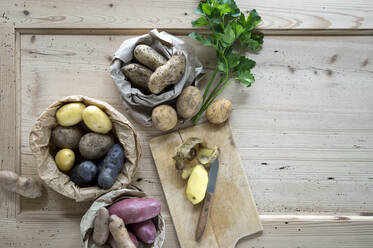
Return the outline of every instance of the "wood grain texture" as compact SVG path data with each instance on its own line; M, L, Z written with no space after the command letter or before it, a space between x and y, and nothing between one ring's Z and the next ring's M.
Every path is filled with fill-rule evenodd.
M191 1L173 0L165 2L160 0L153 1L141 0L121 1L117 0L109 1L90 0L62 1L19 0L13 1L1 0L0 5L2 20L15 25L18 28L140 28L191 28L191 22L198 16L193 12L199 1L195 0ZM368 0L351 1L345 0L320 1L304 0L300 1L286 0L279 2L274 2L270 0L255 0L251 1L237 0L238 5L243 12L255 7L263 17L263 22L260 27L264 29L341 29L362 29L373 28L373 2Z
M251 88L247 89L236 84L231 85L223 95L232 100L234 107L231 123L235 142L239 150L260 213L326 213L330 214L372 212L373 206L373 199L367 196L373 192L372 178L373 152L373 107L372 98L373 58L372 37L274 37L268 36L263 50L259 55L247 54L259 63L254 70L257 81ZM50 103L61 97L71 94L84 94L102 99L108 102L124 113L117 90L108 74L108 68L112 54L127 36L22 35L22 128L22 172L31 175L36 174L28 145L28 135L35 119ZM136 183L150 194L158 196L164 201L162 191L147 142L153 137L158 136L160 132L136 125L140 138L143 154L140 170L137 175L142 180ZM214 53L192 41L188 40L196 49L198 55L207 67L211 68L214 63ZM41 201L39 206L49 206L46 202ZM24 208L28 209L28 204L21 204Z
M285 222L292 223L292 218L286 217L282 220L262 219L265 230L260 237L238 243L237 247L313 247L317 246L330 247L370 247L372 240L372 227L367 215L372 215L373 200L370 196L373 191L372 179L373 151L373 94L372 76L373 66L373 38L368 36L342 37L320 36L311 37L293 36L267 36L265 46L259 55L247 54L258 62L255 72L257 81L249 90L234 83L223 95L232 100L234 107L231 123L234 139L239 150L260 214L298 214L299 222L290 228ZM21 65L20 83L21 101L21 172L26 175L36 175L36 171L28 145L28 136L34 122L44 108L57 99L70 94L84 94L107 101L122 112L126 112L120 102L118 93L108 74L108 67L112 55L127 35L21 35L20 45ZM54 192L50 191L39 201L21 199L21 214L17 222L7 225L11 220L1 220L0 235L1 247L28 247L32 244L45 247L79 247L81 243L77 224L60 224L63 219L81 215L88 207L68 200ZM161 134L157 131L136 125L141 141L143 156L135 184L143 188L148 194L161 200L167 224L166 247L179 247L176 235L148 145L150 139ZM214 65L213 52L188 40L195 47L198 55L209 69ZM336 220L322 220L318 223L302 216L306 214L314 214L314 220L319 214L336 215ZM361 221L343 220L346 214L357 217L364 216ZM28 233L21 239L16 229ZM0 211L4 211L2 200Z
M337 220L318 220L316 216L310 216L305 220L300 219L294 220L286 218L273 218L270 216L263 216L261 219L264 227L264 231L260 236L256 236L241 240L237 244L236 248L258 248L267 247L292 248L301 247L309 248L320 247L333 248L337 247L344 248L370 248L373 241L373 226L365 221ZM0 231L0 247L7 247L27 248L32 247L55 248L75 248L82 247L82 243L79 231L79 225L80 219L76 218L60 218L57 222L55 219L45 220L39 218L40 214L31 219L18 222L11 220L1 220ZM166 219L166 239L163 247L168 248L174 248L179 247L179 245L170 219ZM316 219L315 221L310 221L310 219ZM13 230L20 230L16 232Z
M16 82L15 59L16 54L15 51L16 46L14 26L4 25L0 25L0 106L0 160L0 170L9 170L19 173L19 125L18 121L17 108L19 105L17 97L17 86ZM15 217L18 210L19 197L14 193L7 192L0 188L0 218L11 218Z
M251 235L262 230L262 227L248 181L247 181L240 157L234 143L229 123L218 126L207 123L180 130L169 134L154 138L150 142L150 146L154 160L162 186L178 237L181 247L190 248L195 247L218 248L225 248L234 247L239 239L245 236ZM182 180L172 158L176 153L175 148L191 137L198 137L207 143L207 147L219 147L220 152L219 157L219 170L216 181L216 185L209 215L204 235L197 243L195 236L198 222L203 204L193 205L188 201L185 193L186 181Z

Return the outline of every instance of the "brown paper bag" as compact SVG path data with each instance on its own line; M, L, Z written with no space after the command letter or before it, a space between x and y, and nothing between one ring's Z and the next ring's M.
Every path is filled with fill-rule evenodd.
M98 210L102 207L106 207L120 200L135 197L146 197L146 194L139 189L132 186L127 187L129 188L117 190L107 193L96 200L93 203L82 218L80 225L80 229L84 244L84 248L109 248L109 245L99 246L94 243L92 239L93 226L94 220ZM160 213L155 219L154 223L156 227L157 233L157 237L154 243L150 245L147 245L139 241L139 248L161 248L165 239L165 223L163 218Z
M38 174L45 184L64 196L74 199L78 202L96 199L99 196L112 190L123 188L129 185L136 171L141 154L141 150L137 135L131 123L120 113L110 105L104 102L85 96L76 95L66 97L56 102L47 108L40 116L37 120L30 134L29 142L32 151L37 163ZM54 159L50 153L50 139L52 129L58 125L55 116L56 110L63 105L70 102L82 102L87 105L95 105L104 111L108 115L112 122L113 126L113 132L123 147L125 152L126 160L123 170L118 176L117 180L111 188L106 190L98 187L88 187L82 188L78 186L70 180L69 176L59 170L56 165Z

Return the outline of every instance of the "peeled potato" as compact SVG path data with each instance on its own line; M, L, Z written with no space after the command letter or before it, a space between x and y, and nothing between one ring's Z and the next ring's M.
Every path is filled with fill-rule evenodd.
M56 111L56 115L57 123L62 126L66 127L75 125L79 123L82 119L82 113L84 110L86 106L82 103L69 103L64 105Z
M187 183L186 192L187 199L193 204L195 205L201 202L204 198L206 193L208 181L208 174L204 166L200 165L196 165L192 170Z
M83 112L82 117L83 115L83 120L87 127L92 131L97 133L104 134L108 133L112 128L112 123L106 113L96 106L91 105L86 108Z
M74 166L75 160L75 156L74 152L70 149L62 149L56 154L55 159L57 166L61 171L66 172L70 171L73 166Z

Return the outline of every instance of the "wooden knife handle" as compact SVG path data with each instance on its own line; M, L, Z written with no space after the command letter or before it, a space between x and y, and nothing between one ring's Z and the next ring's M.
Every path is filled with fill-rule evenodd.
M209 193L207 192L204 200L203 207L202 207L198 222L196 232L196 237L195 235L196 241L199 241L203 235L205 228L206 227L210 209L212 198L212 193Z

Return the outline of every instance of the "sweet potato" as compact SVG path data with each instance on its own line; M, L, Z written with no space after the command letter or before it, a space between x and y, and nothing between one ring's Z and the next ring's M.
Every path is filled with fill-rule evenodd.
M111 215L109 219L109 229L112 236L118 248L136 248L130 237L122 219L119 217L115 215Z
M153 224L152 220L148 220L140 223L136 223L128 225L129 230L133 231L138 238L143 242L146 244L150 244L154 243L155 239L157 235L156 229L154 224Z
M108 209L110 215L116 215L124 220L125 224L138 223L153 218L159 214L161 210L161 205L158 199L151 198L128 198L130 199L125 199L115 203L111 205Z
M98 210L98 211L94 221L94 227L92 237L93 241L98 245L103 245L107 242L109 234L109 214L108 210L104 207L103 207Z
M41 196L43 192L43 187L40 181L34 178L20 176L14 172L10 171L0 171L0 187L1 187L8 191L16 193L28 198L36 198Z

